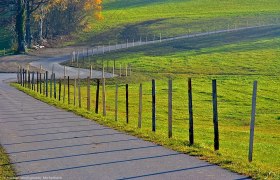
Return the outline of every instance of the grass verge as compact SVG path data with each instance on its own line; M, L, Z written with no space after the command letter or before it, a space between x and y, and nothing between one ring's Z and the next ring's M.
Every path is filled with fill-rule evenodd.
M10 164L10 160L7 154L2 146L0 144L0 180L4 180L16 177L16 175L14 167Z
M172 139L167 138L166 113L162 104L166 104L166 98L160 99L164 96L160 96L158 109L161 109L157 115L157 129L156 133L151 132L150 120L148 120L149 112L143 118L143 129L136 128L137 116L137 110L133 110L137 105L130 105L132 112L129 124L126 124L124 120L125 116L124 105L124 99L125 93L120 93L120 117L118 122L113 120L113 97L114 85L107 86L108 100L108 114L107 118L97 115L92 111L87 111L85 98L83 98L83 108L77 108L72 104L68 104L52 99L46 97L28 89L24 88L17 84L11 85L35 98L62 109L73 112L84 117L95 121L101 124L115 129L164 146L171 149L198 157L209 162L230 170L236 172L250 176L256 179L279 179L280 177L277 154L279 143L276 142L278 136L276 130L279 124L275 120L275 124L273 127L266 124L261 125L257 127L256 140L256 154L253 163L248 163L247 156L248 130L249 132L248 121L242 121L244 115L237 110L244 106L244 110L248 113L250 106L247 101L251 91L247 81L242 86L235 84L240 87L234 90L239 91L246 88L244 94L238 95L242 100L245 98L244 102L230 111L237 111L237 116L230 116L228 108L223 107L221 112L222 120L226 115L228 119L221 121L220 129L221 133L221 151L213 151L211 120L208 121L211 115L206 107L210 105L209 100L206 96L209 90L203 89L199 91L203 100L196 108L196 114L203 116L203 120L195 117L197 122L195 132L195 146L189 146L187 139L187 122L181 120L183 115L178 112L179 107L183 103L184 99L177 98L181 104L174 103L175 114L174 129L174 135ZM233 102L232 106L237 105L232 99L223 98L229 90L228 88L221 89L221 102ZM158 82L159 91L156 93L161 95L165 91L166 83L162 82ZM178 83L184 81L178 81L173 89L178 93L173 97L180 97L178 88L184 88L183 85ZM131 96L135 97L137 93L137 84L130 86ZM82 86L82 97L85 97L86 89ZM144 107L150 102L144 96ZM275 140L275 144L270 142L271 139L267 140L267 136ZM201 88L207 88L206 84L198 83L201 84ZM148 90L142 94L149 96ZM263 154L267 151L271 156ZM260 119L269 118L268 115ZM275 127L274 132L269 131ZM194 95L194 99L197 99L197 95ZM224 82L221 78L219 82ZM274 134L274 139L270 136ZM147 83L142 86L147 86ZM263 141L265 138L267 142ZM196 82L194 85L198 85Z

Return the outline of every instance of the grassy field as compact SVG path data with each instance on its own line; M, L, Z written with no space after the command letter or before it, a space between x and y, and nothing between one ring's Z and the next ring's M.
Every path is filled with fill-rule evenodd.
M44 101L95 120L102 124L118 129L182 152L192 154L237 172L252 176L256 179L280 179L280 112L279 108L280 100L279 83L280 63L279 59L280 55L280 26L273 26L186 39L132 48L106 54L93 56L90 62L86 61L80 64L87 69L91 64L96 69L101 69L103 63L106 67L108 61L108 72L110 72L115 60L117 67L130 64L132 68L132 76L110 79L106 81L107 99L107 118L86 111L86 88L83 81L82 92L83 101L82 110L73 106L73 86L71 86L71 105L47 98L25 89L20 88L35 97ZM78 34L80 42L94 44L125 42L147 36L149 40L161 33L163 37L170 37L191 32L203 32L222 29L244 26L252 26L267 23L278 23L280 5L277 0L272 0L268 3L261 0L254 1L242 0L225 1L205 0L188 1L182 0L164 0L141 1L117 0L113 1L104 1L104 21L100 22L91 21L94 30L86 33L82 32ZM252 163L248 163L247 159L249 138L252 86L254 80L258 80L259 84L258 92L254 158ZM221 145L218 152L213 151L213 137L211 79L217 79L218 85L219 124ZM189 146L188 137L188 114L187 81L188 76L193 78L193 93L195 137L195 146ZM173 112L174 116L173 131L173 138L168 140L167 131L167 81L171 77L174 81ZM151 78L156 78L157 90L157 129L155 133L151 132ZM138 113L138 93L139 83L143 83L143 113L143 129L137 129ZM116 82L120 85L119 94L119 122L114 121L115 86ZM125 124L125 83L129 83L129 124ZM95 102L95 86L91 86L92 106Z
M230 1L224 0L198 0L194 1L184 0L129 0L117 0L113 1L109 0L104 0L103 6L104 6L103 12L104 20L102 21L91 20L91 25L92 29L86 33L77 33L81 43L89 43L93 45L100 44L104 44L119 42L124 42L128 39L130 40L148 37L148 39L159 38L160 32L163 37L172 37L178 35L189 33L198 32L212 31L216 29L223 29L245 26L253 26L265 23L273 23L278 22L279 12L280 6L278 0L270 0L269 3L261 0L254 1L246 0L234 0Z
M12 165L9 165L10 163L9 157L7 155L5 151L1 145L0 146L0 180L4 180L8 179L13 178L16 176L14 169Z
M103 60L105 66L109 61L109 69L112 69L114 59L118 67L121 63L123 67L127 64L132 64L132 76L110 79L106 80L107 107L107 119L94 115L93 110L89 114L86 110L86 88L83 81L82 90L83 104L81 109L73 108L73 86L71 86L71 103L70 110L117 129L126 131L143 138L189 154L196 155L237 172L249 175L257 179L280 179L280 136L279 132L280 124L280 112L279 108L280 100L279 84L280 80L278 76L280 67L280 49L279 26L274 26L214 35L162 43L128 49L103 55L94 56L91 63L96 67L100 68ZM258 90L254 159L252 164L247 162L250 124L252 86L254 80L258 80L259 85ZM217 79L218 85L218 97L220 136L221 147L218 152L213 152L213 137L211 79ZM195 139L195 146L188 146L188 109L187 80L188 76L193 78L193 92ZM174 120L173 127L173 138L168 140L167 131L168 106L167 101L167 81L171 77L173 81L173 109ZM157 120L157 129L155 134L151 132L151 78L156 78ZM141 130L137 129L138 113L138 93L139 83L143 83L143 126ZM114 122L115 100L115 83L119 83L119 122ZM125 83L129 83L129 124L125 124ZM42 98L46 101L69 110L69 107L65 104ZM92 108L95 103L95 86L91 86ZM87 60L83 65L88 68ZM40 95L36 97L42 99ZM101 101L99 107L102 107Z
M257 179L279 179L280 155L279 131L280 125L280 118L279 103L280 99L278 86L280 79L276 77L272 78L261 78L254 76L249 77L239 76L216 76L218 84L219 122L220 134L220 150L216 152L213 151L213 133L212 114L211 91L211 82L212 76L193 78L194 129L195 135L195 146L189 146L188 137L188 114L187 83L187 79L178 79L174 80L173 95L173 138L168 140L167 131L167 97L167 81L163 80L156 81L157 86L156 90L157 108L156 133L151 133L151 82L143 82L143 122L142 129L137 129L138 113L138 90L139 84L129 84L129 124L127 125L125 121L125 84L119 84L119 118L117 123L114 118L115 102L115 86L112 82L106 86L107 102L107 115L106 119L94 114L95 94L96 86L91 85L91 112L86 112L86 87L82 85L82 109L77 108L73 104L73 86L70 87L71 97L71 106L67 105L68 100L66 96L65 103L46 98L30 91L26 92L40 99L57 106L72 111L81 115L95 120L102 124L118 129L182 152L198 156L209 161L243 174L249 175ZM254 156L253 163L248 163L247 159L248 149L252 86L253 79L258 79L259 83L254 152ZM101 101L99 107L103 107ZM102 114L102 108L98 111Z

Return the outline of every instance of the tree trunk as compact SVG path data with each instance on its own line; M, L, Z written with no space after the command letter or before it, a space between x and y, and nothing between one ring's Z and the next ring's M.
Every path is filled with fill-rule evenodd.
M30 19L31 13L30 4L30 0L26 0L26 38L25 38L27 45L28 48L31 48L31 17Z
M26 52L25 45L24 28L25 30L25 7L24 0L17 0L17 7L16 24L15 31L16 31L18 43L18 47L17 49L18 53L24 53Z
M43 39L43 22L44 14L42 6L41 9L40 15L39 26L39 41L42 45Z

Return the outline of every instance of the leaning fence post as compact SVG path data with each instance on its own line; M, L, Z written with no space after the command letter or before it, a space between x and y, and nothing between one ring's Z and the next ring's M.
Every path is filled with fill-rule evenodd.
M217 98L217 84L216 80L212 80L212 89L213 93L212 91L213 101L213 115L214 131L214 148L215 150L219 150L219 137L218 120L218 115Z
M253 156L253 151L254 135L255 122L256 108L257 91L257 81L254 81L253 91L252 100L252 108L251 117L250 130L250 134L249 149L249 153L248 158L249 162L252 162Z
M129 123L129 99L127 98L129 98L128 94L129 96L128 91L128 84L126 84L126 123Z
M171 78L168 82L168 137L171 138L172 136L172 82Z
M143 96L142 91L142 84L140 84L139 89L139 105L138 120L138 128L141 128L142 126L142 94Z
M90 111L90 100L91 102L90 93L90 77L88 77L87 80L87 110Z
M102 79L103 83L102 81L102 87L103 89L102 94L103 108L103 116L106 116L106 93L105 82L105 78Z
M118 84L116 84L115 98L115 121L118 121Z
M156 130L156 92L154 91L156 91L155 87L156 89L155 85L155 81L153 78L152 83L152 131L155 132Z
M188 80L188 92L189 108L189 139L190 145L193 145L194 143L194 136L193 121L193 111L192 96L192 81L190 77Z

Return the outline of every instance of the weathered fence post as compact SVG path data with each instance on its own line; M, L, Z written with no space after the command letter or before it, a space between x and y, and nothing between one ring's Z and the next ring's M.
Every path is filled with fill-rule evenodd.
M48 97L48 71L46 71L46 97Z
M81 92L80 81L80 77L78 80L78 96L79 108L83 107L82 106L81 97Z
M172 82L171 78L168 82L168 137L171 138L172 136Z
M156 130L156 92L155 81L153 78L152 83L152 131L155 132Z
M57 98L56 93L57 95L56 89L57 91L56 86L56 80L55 73L53 73L54 87L54 98L56 99Z
M115 121L118 121L118 84L116 84L115 98Z
M77 87L76 77L74 80L74 106L76 106L76 85Z
M42 75L40 71L40 94L42 94Z
M256 111L256 107L257 91L257 81L254 81L253 89L252 102L251 120L250 127L250 134L249 149L249 153L248 158L249 162L252 162L253 158L253 152L254 136L255 120Z
M142 126L142 95L143 97L142 90L142 84L140 84L139 89L139 105L138 120L138 128L141 128Z
M64 86L63 93L63 103L65 103L66 89L66 76L64 76L63 79L63 88ZM65 74L65 73L64 72L64 74Z
M100 85L100 81L101 80L97 79L97 83L96 96L96 100L95 113L98 114L99 104L99 93Z
M90 78L92 78L92 64L90 67Z
M88 77L87 80L87 110L90 111L90 103L91 99L90 94L90 77Z
M103 116L106 116L106 93L105 82L105 78L102 78L103 83L102 81L102 87L103 89L102 94L103 108Z
M39 74L37 70L37 74L36 72L37 76L36 81L37 86L36 90L38 94L39 90Z
M59 101L61 101L61 85L62 87L61 77L59 80Z
M46 73L44 73L43 82L43 95L47 94L46 93Z
M30 75L30 71L28 71L27 75L28 73L28 88L31 89L31 84Z
M128 88L128 84L126 84L126 123L129 123L129 100L128 97L129 99Z
M53 74L52 72L50 79L50 98L52 98L53 91L52 87L53 89L52 84L53 78Z
M193 111L192 96L192 81L190 77L188 80L188 96L189 104L188 102L189 106L189 139L190 145L193 145L194 143L194 136L193 121Z
M70 79L69 75L67 79L68 89L67 87L68 91L68 106L70 103Z
M120 63L120 70L119 74L120 72L120 78L122 75L122 67Z
M32 72L32 90L35 91L35 84L34 86L35 82L34 84L35 80L35 72Z
M213 105L213 115L214 131L214 148L215 150L219 150L219 137L218 120L218 113L217 96L217 84L216 80L212 80L212 89Z

